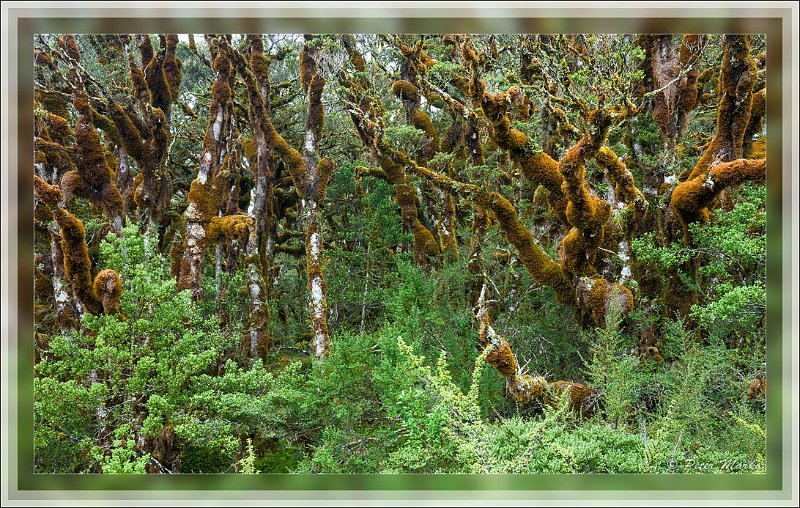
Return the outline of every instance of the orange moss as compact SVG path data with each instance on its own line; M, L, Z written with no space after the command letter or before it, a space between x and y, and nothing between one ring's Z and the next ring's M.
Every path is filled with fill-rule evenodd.
M255 139L248 137L244 137L242 141L242 150L245 157L250 161L251 165L255 165L257 158L257 144Z
M91 112L89 103L88 95L84 88L79 88L81 89L76 90L74 96L73 105L80 115L90 116Z
M438 143L439 145L438 135L428 114L420 109L416 109L413 114L411 120L412 126L423 131L425 133L426 141L421 150L421 158L425 161L430 160L438 150Z
M62 198L62 192L59 186L49 184L37 175L34 175L34 193L35 197L48 206L54 206L60 202Z
M579 229L573 227L562 241L559 247L559 259L565 271L577 275L592 275L596 274L596 270L593 265L595 260L596 248L591 248L596 246L594 242L589 242Z
M704 221L708 219L708 207L717 196L726 188L746 181L764 182L766 175L766 159L740 159L730 162L721 163L712 167L707 175L703 174L682 183L676 187L671 196L671 204L678 213L684 227L684 236L686 241L686 224L700 220Z
M117 129L119 134L120 141L125 150L125 152L138 161L144 158L145 154L145 146L142 137L142 131L136 126L131 117L117 102L110 104L107 112L109 117L113 122Z
M542 151L537 153L522 161L521 160L520 168L524 177L533 183L543 185L549 192L555 203L563 195L562 186L563 182L563 178L559 170L558 162L551 157L546 153ZM565 208L566 202L562 202Z
M82 178L77 170L70 170L61 177L60 186L66 200L69 200L72 196L85 197L87 198L92 195L92 189L86 181Z
M761 377L755 377L750 383L748 387L747 393L747 397L753 399L760 401L763 401L766 394L767 384L766 380Z
M605 278L591 278L583 277L578 280L575 289L577 298L578 308L582 315L589 319L592 326L605 327L605 318L612 307L623 316L627 315L634 309L634 300L631 291L624 286L614 283L609 283Z
M162 57L158 57L150 60L145 69L144 75L146 80L146 84L152 98L152 106L160 109L165 113L169 111L172 100L172 93L164 69L164 61Z
M753 95L751 114L746 132L745 133L743 143L743 158L765 158L764 151L759 154L754 152L755 143L760 142L763 146L763 140L758 140L754 141L754 136L762 132L763 120L765 115L766 99L766 88L763 88Z
M102 130L107 138L117 145L122 144L118 129L113 121L108 117L100 113L92 107L91 112L91 120L94 125Z
M252 72L256 78L260 81L268 79L269 73L269 67L271 63L271 59L263 54L263 41L260 35L254 35L251 39L251 54L250 61Z
M569 304L574 300L574 296L571 285L560 265L552 261L547 255L535 242L530 232L518 218L515 209L507 199L496 193L486 193L478 196L477 201L483 206L492 210L495 214L502 230L509 242L517 248L520 259L534 279L538 282L553 288L556 292L557 300L561 303Z
M416 104L419 102L420 98L417 88L410 82L403 80L397 80L393 83L392 92L397 98L409 103Z
M319 141L321 137L324 124L324 109L321 98L325 83L325 81L320 75L315 74L311 79L308 89L308 116L306 126L312 130L315 140Z
M464 137L464 131L462 123L457 119L453 119L453 120L448 128L444 139L441 144L441 150L446 153L453 153L461 144Z
M358 51L356 47L356 42L353 36L349 34L346 34L341 37L343 45L349 56L351 63L357 71L362 72L366 70L365 62L362 56Z
M546 392L547 386L547 382L541 377L532 377L527 374L516 374L506 378L506 388L508 392L519 404L524 405L529 404L531 400L542 398Z
M51 69L55 69L55 67L52 58L49 53L42 51L35 50L34 55L34 60L36 65L45 66Z
M45 118L45 122L50 135L56 139L65 139L73 134L72 130L66 118L53 114L48 112Z
M47 304L48 307L53 305L54 293L52 277L39 268L39 266L43 261L41 255L36 255L34 266L35 267L34 276L34 293L37 301L43 304Z
M756 159L761 158L766 158L766 139L760 139L753 142L751 148L749 152L749 156Z
M129 60L130 74L133 85L133 97L144 104L149 104L151 101L151 95L143 71L136 63L132 55L129 55Z
M75 133L77 148L77 155L76 159L77 171L81 179L86 182L85 186L75 182L69 182L71 192L81 197L85 197L97 205L102 207L105 215L110 218L122 216L124 209L121 195L113 182L113 173L107 163L97 131L87 115L82 114L78 119L75 129Z
M608 177L614 186L615 193L618 199L630 204L636 202L641 202L645 203L643 195L635 185L633 176L624 164L610 148L603 146L598 151L595 158L599 165L605 170Z
M166 49L163 67L166 80L169 87L171 98L173 102L178 100L179 94L179 89L183 78L182 71L182 62L176 55L176 51L179 40L177 34L167 34L166 39Z
M320 160L317 166L317 170L318 180L316 184L316 200L319 205L323 205L325 201L328 184L330 177L335 165L332 159L327 156Z
M471 47L468 42L464 42L462 48L462 52L464 60L469 63L476 64L479 62L478 56L475 52Z
M227 190L227 178L223 175L215 175L203 185L196 178L190 185L188 200L190 207L194 206L193 210L187 216L187 220L200 221L209 221L221 211L226 201L225 190Z
M544 402L552 407L556 407L561 400L565 392L568 392L567 398L567 402L571 410L577 412L580 416L588 418L592 416L597 400L597 393L590 387L584 384L567 381L556 381L552 383L548 383L544 398Z
M82 222L63 208L57 207L54 216L61 230L61 246L64 258L65 279L71 284L75 296L88 312L98 315L102 310L102 306L95 293L91 276L91 263L85 239L85 230Z
M93 287L98 299L102 302L103 312L108 315L113 314L118 314L124 321L126 319L120 308L120 299L122 292L122 286L119 276L116 271L109 269L104 269L98 273L94 280Z
M205 242L214 242L222 238L230 240L243 239L247 234L252 218L245 214L219 216L212 217L206 230Z
M154 55L154 49L149 35L145 34L140 36L140 41L138 47L142 60L142 67L146 67L151 60L153 59Z
M314 58L314 50L308 46L308 42L312 37L308 36L304 45L300 53L299 63L301 88L306 92L313 76L317 74L316 67L316 62Z
M517 373L518 365L509 345L506 340L501 340L499 345L493 345L485 357L486 362L497 370L505 379Z
M428 114L420 109L416 109L412 116L412 126L424 132L427 138L438 139L438 136Z
M68 102L68 95L50 90L40 90L36 89L34 93L35 100L46 110L55 115L67 119L71 116L67 106Z
M689 177L690 180L706 173L711 166L719 162L727 162L742 157L744 138L749 123L753 100L752 90L757 78L757 65L749 53L751 36L746 34L729 35L723 36L723 49L724 57L719 79L718 87L721 91L721 97L717 110L717 131L705 153L699 158Z
M429 257L436 258L440 255L440 248L438 243L430 230L426 227L415 217L412 231L414 239L414 244L415 258L418 263L425 263Z
M579 228L587 238L599 243L601 239L601 231L603 224L610 218L610 207L608 203L589 192L585 184L585 169L584 160L590 153L594 153L590 137L586 137L569 149L559 163L559 170L564 179L562 189L569 200L566 209L566 216L570 225Z

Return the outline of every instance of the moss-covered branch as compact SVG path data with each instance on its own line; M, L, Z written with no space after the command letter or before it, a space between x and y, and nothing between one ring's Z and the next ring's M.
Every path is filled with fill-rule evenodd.
M717 111L717 130L711 143L695 165L688 179L692 180L705 173L713 166L721 162L733 161L743 156L744 137L749 125L753 102L753 89L757 76L756 62L750 55L751 36L746 34L728 34L723 37L723 62L720 70L718 87L722 91Z
M476 318L479 324L478 344L485 352L485 359L506 381L506 390L519 404L527 404L537 399L552 407L557 407L564 397L570 408L581 416L588 417L592 415L600 395L590 387L584 384L566 381L547 382L543 377L538 376L534 377L522 371L507 340L496 333L490 324L490 314L487 307L486 296L487 286L484 282L476 309Z
M93 314L117 314L124 319L119 306L119 301L122 290L121 282L117 273L113 270L108 269L100 271L93 281L91 275L91 261L86 243L85 230L82 222L69 212L59 207L55 209L54 216L61 230L61 241L66 279L70 283L76 299L81 304L81 310Z

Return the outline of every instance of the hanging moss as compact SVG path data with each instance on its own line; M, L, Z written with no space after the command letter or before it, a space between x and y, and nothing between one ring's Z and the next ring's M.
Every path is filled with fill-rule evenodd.
M452 153L462 144L464 137L464 131L462 122L460 122L458 118L454 118L447 130L445 137L442 141L441 150L446 153Z
M72 130L67 119L65 118L48 112L45 117L45 121L49 134L56 139L60 139L64 140L73 134Z
M308 110L307 125L313 133L314 139L318 141L321 137L324 124L324 109L322 103L321 98L325 83L325 81L320 75L315 74L311 79L308 89Z
M325 203L327 189L331 174L335 166L333 159L327 156L320 160L317 166L317 170L318 180L316 184L316 201L321 205Z
M472 163L478 165L483 165L485 162L483 145L481 141L480 130L478 126L478 120L476 115L471 112L469 116L464 134L464 139L466 143Z
M75 91L73 102L74 107L80 115L89 116L91 115L91 112L89 102L88 95L85 89L80 88Z
M304 92L307 92L310 83L313 76L317 74L316 63L314 56L315 50L309 46L308 42L313 39L313 36L305 35L305 43L300 53L299 64L300 83Z
M416 128L423 131L425 134L426 141L421 150L420 154L422 159L426 161L430 160L438 150L439 139L435 128L428 114L420 109L416 109L412 115L411 124Z
M592 326L605 327L605 317L613 307L623 316L627 315L634 309L634 300L631 291L624 286L610 282L603 278L595 278L581 277L576 284L575 289L579 311L590 320Z
M238 214L234 215L227 215L220 217L212 217L206 230L205 242L215 242L224 237L229 240L244 239L248 232L248 228L252 220L251 217L245 214Z
M64 258L65 277L71 285L76 297L89 313L96 314L102 313L102 306L95 293L91 276L91 264L86 243L83 223L65 209L58 207L55 211L55 218L61 230L61 246Z
M151 101L151 95L143 71L136 63L132 55L129 55L129 60L130 74L133 85L133 97L143 104L149 104Z
M699 88L697 83L699 74L696 61L694 67L687 71L684 80L679 83L679 104L682 115L679 120L679 131L685 129L688 118L687 113L693 110L697 104L698 94ZM696 60L699 52L707 39L705 35L701 36L697 34L686 34L683 37L679 52L679 61L683 67L690 65L692 60Z
M145 34L140 34L138 48L140 52L141 58L141 67L143 68L147 66L149 62L153 59L154 55L154 49L149 35Z
M70 113L67 105L69 101L69 96L52 90L42 90L36 89L34 93L35 100L40 104L42 108L55 115L66 119L70 118Z
M62 186L75 195L89 199L92 203L102 208L105 215L110 218L122 217L124 210L122 197L114 182L114 175L109 167L96 129L90 119L90 114L81 114L76 124L75 131L77 150L76 162L77 168L77 174L82 182L77 181L74 174L67 178L72 172L67 173L62 181Z
M419 93L416 87L410 82L403 80L396 80L393 84L392 89L392 93L398 98L405 102L413 104L418 104L420 99Z
M179 96L179 89L183 78L182 69L182 63L179 57L176 56L176 51L179 40L177 34L166 34L166 48L165 57L163 65L164 74L169 88L172 102L178 101Z
M723 63L720 71L718 87L721 91L721 97L717 110L717 131L705 153L699 158L690 175L690 180L707 172L710 167L719 162L728 162L742 157L745 132L749 124L753 99L752 91L757 77L757 65L749 53L751 36L745 34L723 35Z
M91 121L96 127L102 130L107 139L118 145L122 144L118 129L112 120L108 117L100 113L95 109L91 107Z
M359 51L357 50L355 38L350 34L342 34L341 39L344 47L348 54L351 63L358 72L366 72L366 67L365 62Z
M250 62L253 75L260 81L267 81L269 74L269 67L271 63L271 59L264 54L263 41L260 35L254 35L251 39L251 57ZM269 99L265 97L264 99Z
M137 161L144 158L145 152L145 148L140 129L136 127L131 117L117 102L109 105L108 116L113 122L117 129L119 134L120 141L126 152Z
M51 70L55 70L56 66L54 65L53 60L51 56L48 52L36 50L34 52L34 59L35 65L49 68Z
M98 299L101 301L104 314L118 314L123 320L127 320L121 310L120 305L120 299L122 292L122 286L119 276L116 271L109 269L104 269L99 272L94 280L93 287Z
M56 206L62 200L62 193L60 187L55 185L50 185L37 175L34 175L34 194L36 198L46 205L52 207Z
M162 53L158 56L150 60L145 69L144 74L146 85L152 98L152 106L160 109L165 113L169 111L172 101L172 93L164 69L164 58Z

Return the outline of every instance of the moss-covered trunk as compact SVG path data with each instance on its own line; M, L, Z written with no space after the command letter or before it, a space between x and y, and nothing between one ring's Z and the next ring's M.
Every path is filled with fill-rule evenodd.
M324 111L322 103L322 97L325 81L321 74L321 67L318 61L319 55L312 36L306 36L306 42L300 56L301 84L304 91L307 111L303 157L305 167L303 173L292 171L292 175L296 189L300 190L300 222L305 231L305 241L307 284L309 299L309 315L312 332L312 346L315 358L320 359L328 355L330 344L327 322L327 284L324 276L323 265L324 255L320 208L324 204L328 182L334 163L328 158L320 160L319 146L324 124Z

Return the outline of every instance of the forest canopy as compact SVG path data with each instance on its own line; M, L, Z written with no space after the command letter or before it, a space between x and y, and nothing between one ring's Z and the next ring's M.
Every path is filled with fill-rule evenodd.
M34 44L35 468L38 473L764 473L766 468L766 38L750 34L36 34Z

